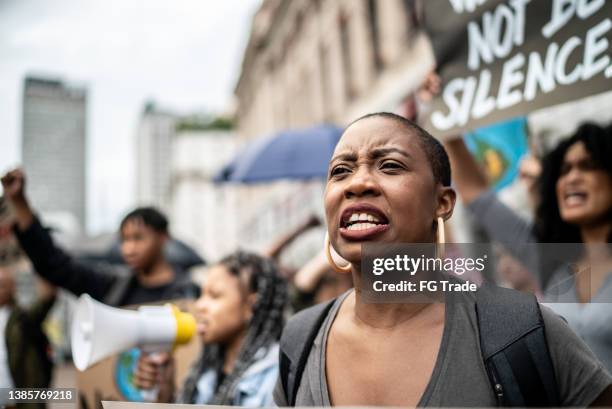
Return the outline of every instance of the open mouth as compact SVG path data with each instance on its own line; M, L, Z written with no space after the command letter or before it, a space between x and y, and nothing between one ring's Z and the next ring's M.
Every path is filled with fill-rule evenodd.
M202 334L206 333L206 332L208 325L206 321L200 320L196 322L196 329L197 333Z
M583 205L587 200L588 196L586 192L580 191L569 191L564 194L564 202L566 206L570 207Z
M389 221L385 214L374 206L367 204L359 204L347 208L342 214L340 222L340 233L347 238L356 239L362 239L385 230L389 227Z
M346 223L344 227L348 230L352 231L355 230L363 230L374 227L378 225L383 224L379 218L371 214L363 212L358 214L357 213L353 213L350 219Z
M138 263L138 259L135 257L124 257L124 260L126 264L131 265L137 265Z

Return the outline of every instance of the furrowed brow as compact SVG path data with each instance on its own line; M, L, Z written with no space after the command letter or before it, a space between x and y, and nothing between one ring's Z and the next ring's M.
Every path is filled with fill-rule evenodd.
M411 155L407 152L401 149L395 148L378 148L371 151L369 156L373 159L375 159L389 155L391 153L397 153L407 158L408 159L413 159Z
M330 160L330 164L334 162L341 161L352 162L356 162L358 157L357 153L353 152L346 152L337 155Z

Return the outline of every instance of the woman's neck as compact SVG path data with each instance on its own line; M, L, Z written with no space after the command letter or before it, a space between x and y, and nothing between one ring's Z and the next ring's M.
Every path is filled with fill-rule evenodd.
M581 227L581 235L583 243L588 244L595 244L606 243L608 239L610 233L611 227L609 223L601 223L597 224L590 225Z
M246 328L235 337L231 341L225 345L224 350L224 359L223 372L227 374L231 373L234 368L237 359L241 349L243 342L247 332Z
M409 321L413 321L427 315L426 313L432 310L431 306L437 304L434 302L419 302L416 298L414 302L407 301L400 303L376 303L368 302L362 293L360 285L360 271L353 271L354 297L346 301L355 303L353 304L354 317L358 324L378 329L391 329Z

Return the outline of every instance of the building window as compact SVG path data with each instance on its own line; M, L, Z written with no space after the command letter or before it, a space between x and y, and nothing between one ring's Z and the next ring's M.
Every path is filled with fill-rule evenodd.
M340 16L340 37L342 57L342 63L344 82L345 94L346 100L350 102L355 97L355 91L353 87L352 68L351 50L350 35L347 16Z
M368 23L370 34L370 38L372 46L372 51L374 63L375 70L378 72L382 70L383 66L383 62L381 53L380 42L380 37L379 24L377 4L378 0L367 0L367 11Z
M323 120L330 121L332 116L331 107L330 95L329 70L329 52L327 48L321 43L319 43L319 63L320 75L321 97L322 108L323 116Z
M403 0L405 15L406 13L406 25L407 29L406 32L408 39L412 39L420 23L421 16L422 12L422 8L417 0Z

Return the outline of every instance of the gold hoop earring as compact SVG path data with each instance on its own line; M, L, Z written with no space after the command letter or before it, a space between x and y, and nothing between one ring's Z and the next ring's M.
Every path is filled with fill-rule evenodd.
M437 233L436 244L437 258L443 258L444 256L445 237L444 220L442 217L438 217L437 220Z
M331 252L331 244L329 238L329 236L326 232L325 241L325 245L324 243L326 257L329 264L335 272L346 274L344 273L350 273L352 270L350 262L345 266L341 266L337 265L333 259Z

